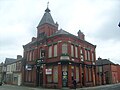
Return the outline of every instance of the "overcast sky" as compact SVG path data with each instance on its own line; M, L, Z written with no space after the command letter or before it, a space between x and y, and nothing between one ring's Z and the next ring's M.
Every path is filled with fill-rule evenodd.
M118 24L120 20L120 0L0 0L0 62L2 62L7 58L16 58L17 55L22 55L23 57L23 47L21 47L29 42L30 42L32 37L36 37L36 28L42 17L47 6L47 2L49 1L49 9L51 10L51 14L55 22L57 21L59 25L59 29L63 29L75 35L77 35L78 30L81 30L85 35L85 39L89 42L95 45L97 45L96 50L96 58L100 57L103 58L110 59L112 62L120 64L120 27L118 27Z

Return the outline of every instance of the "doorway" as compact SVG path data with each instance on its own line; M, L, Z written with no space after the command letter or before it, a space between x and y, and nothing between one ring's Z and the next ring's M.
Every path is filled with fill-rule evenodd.
M67 65L63 65L62 68L62 85L63 87L67 87L68 85L68 69Z
M37 72L36 76L37 74L36 78L37 86L42 86L43 84L43 69L39 67L37 67Z
M66 71L62 71L62 85L63 87L67 87L68 85L68 72Z

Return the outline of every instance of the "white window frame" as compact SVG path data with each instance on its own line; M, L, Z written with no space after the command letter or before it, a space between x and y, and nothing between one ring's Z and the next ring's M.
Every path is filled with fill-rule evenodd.
M48 54L48 58L51 58L52 56L52 46L49 46Z
M78 58L78 48L79 47L75 46L75 57Z
M54 57L57 57L57 44L55 44L54 47Z
M71 45L71 57L74 57L74 45Z

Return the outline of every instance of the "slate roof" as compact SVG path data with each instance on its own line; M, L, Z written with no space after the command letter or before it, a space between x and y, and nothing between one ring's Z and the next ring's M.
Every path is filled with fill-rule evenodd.
M100 60L96 60L96 65L105 65L110 64L114 64L114 63L107 59L98 59Z
M47 38L53 37L59 35L68 35L75 36L76 38L76 36L62 29L61 29L57 31L52 35Z
M62 29L61 29L57 31L54 35L64 34L69 35L70 33Z
M48 9L46 9L44 14L42 18L37 27L42 26L40 25L46 24L46 23L54 26L57 27L57 23L55 24L53 19L50 13L50 11L48 7L46 8ZM58 35L69 35L74 37L80 39L79 37L72 34L64 30L61 29L59 30L55 33L53 35L46 37L48 38ZM23 46L24 49L24 46L33 44L34 43L38 41L36 40L34 41L33 41ZM86 41L81 39L83 41L92 45L94 45ZM94 46L96 46L95 44Z
M48 9L46 9L44 14L40 22L37 27L38 27L46 23L50 24L54 26L56 26L56 24L55 24L53 19L50 13L50 11L48 7L46 8Z
M79 37L72 34L62 29L61 29L57 31L55 31L57 32L47 38L53 37L59 35L69 35L73 37L77 38L83 41L92 45L96 47L97 46L90 43L85 40L80 39Z
M6 66L8 64L10 64L18 60L16 59L10 58L6 58L5 61Z

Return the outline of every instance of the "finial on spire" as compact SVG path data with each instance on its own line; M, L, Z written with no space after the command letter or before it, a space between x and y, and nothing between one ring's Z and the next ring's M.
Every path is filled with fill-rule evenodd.
M49 5L49 0L47 3L47 9Z
M49 13L50 11L48 7L49 5L49 0L47 3L47 9L44 11Z

